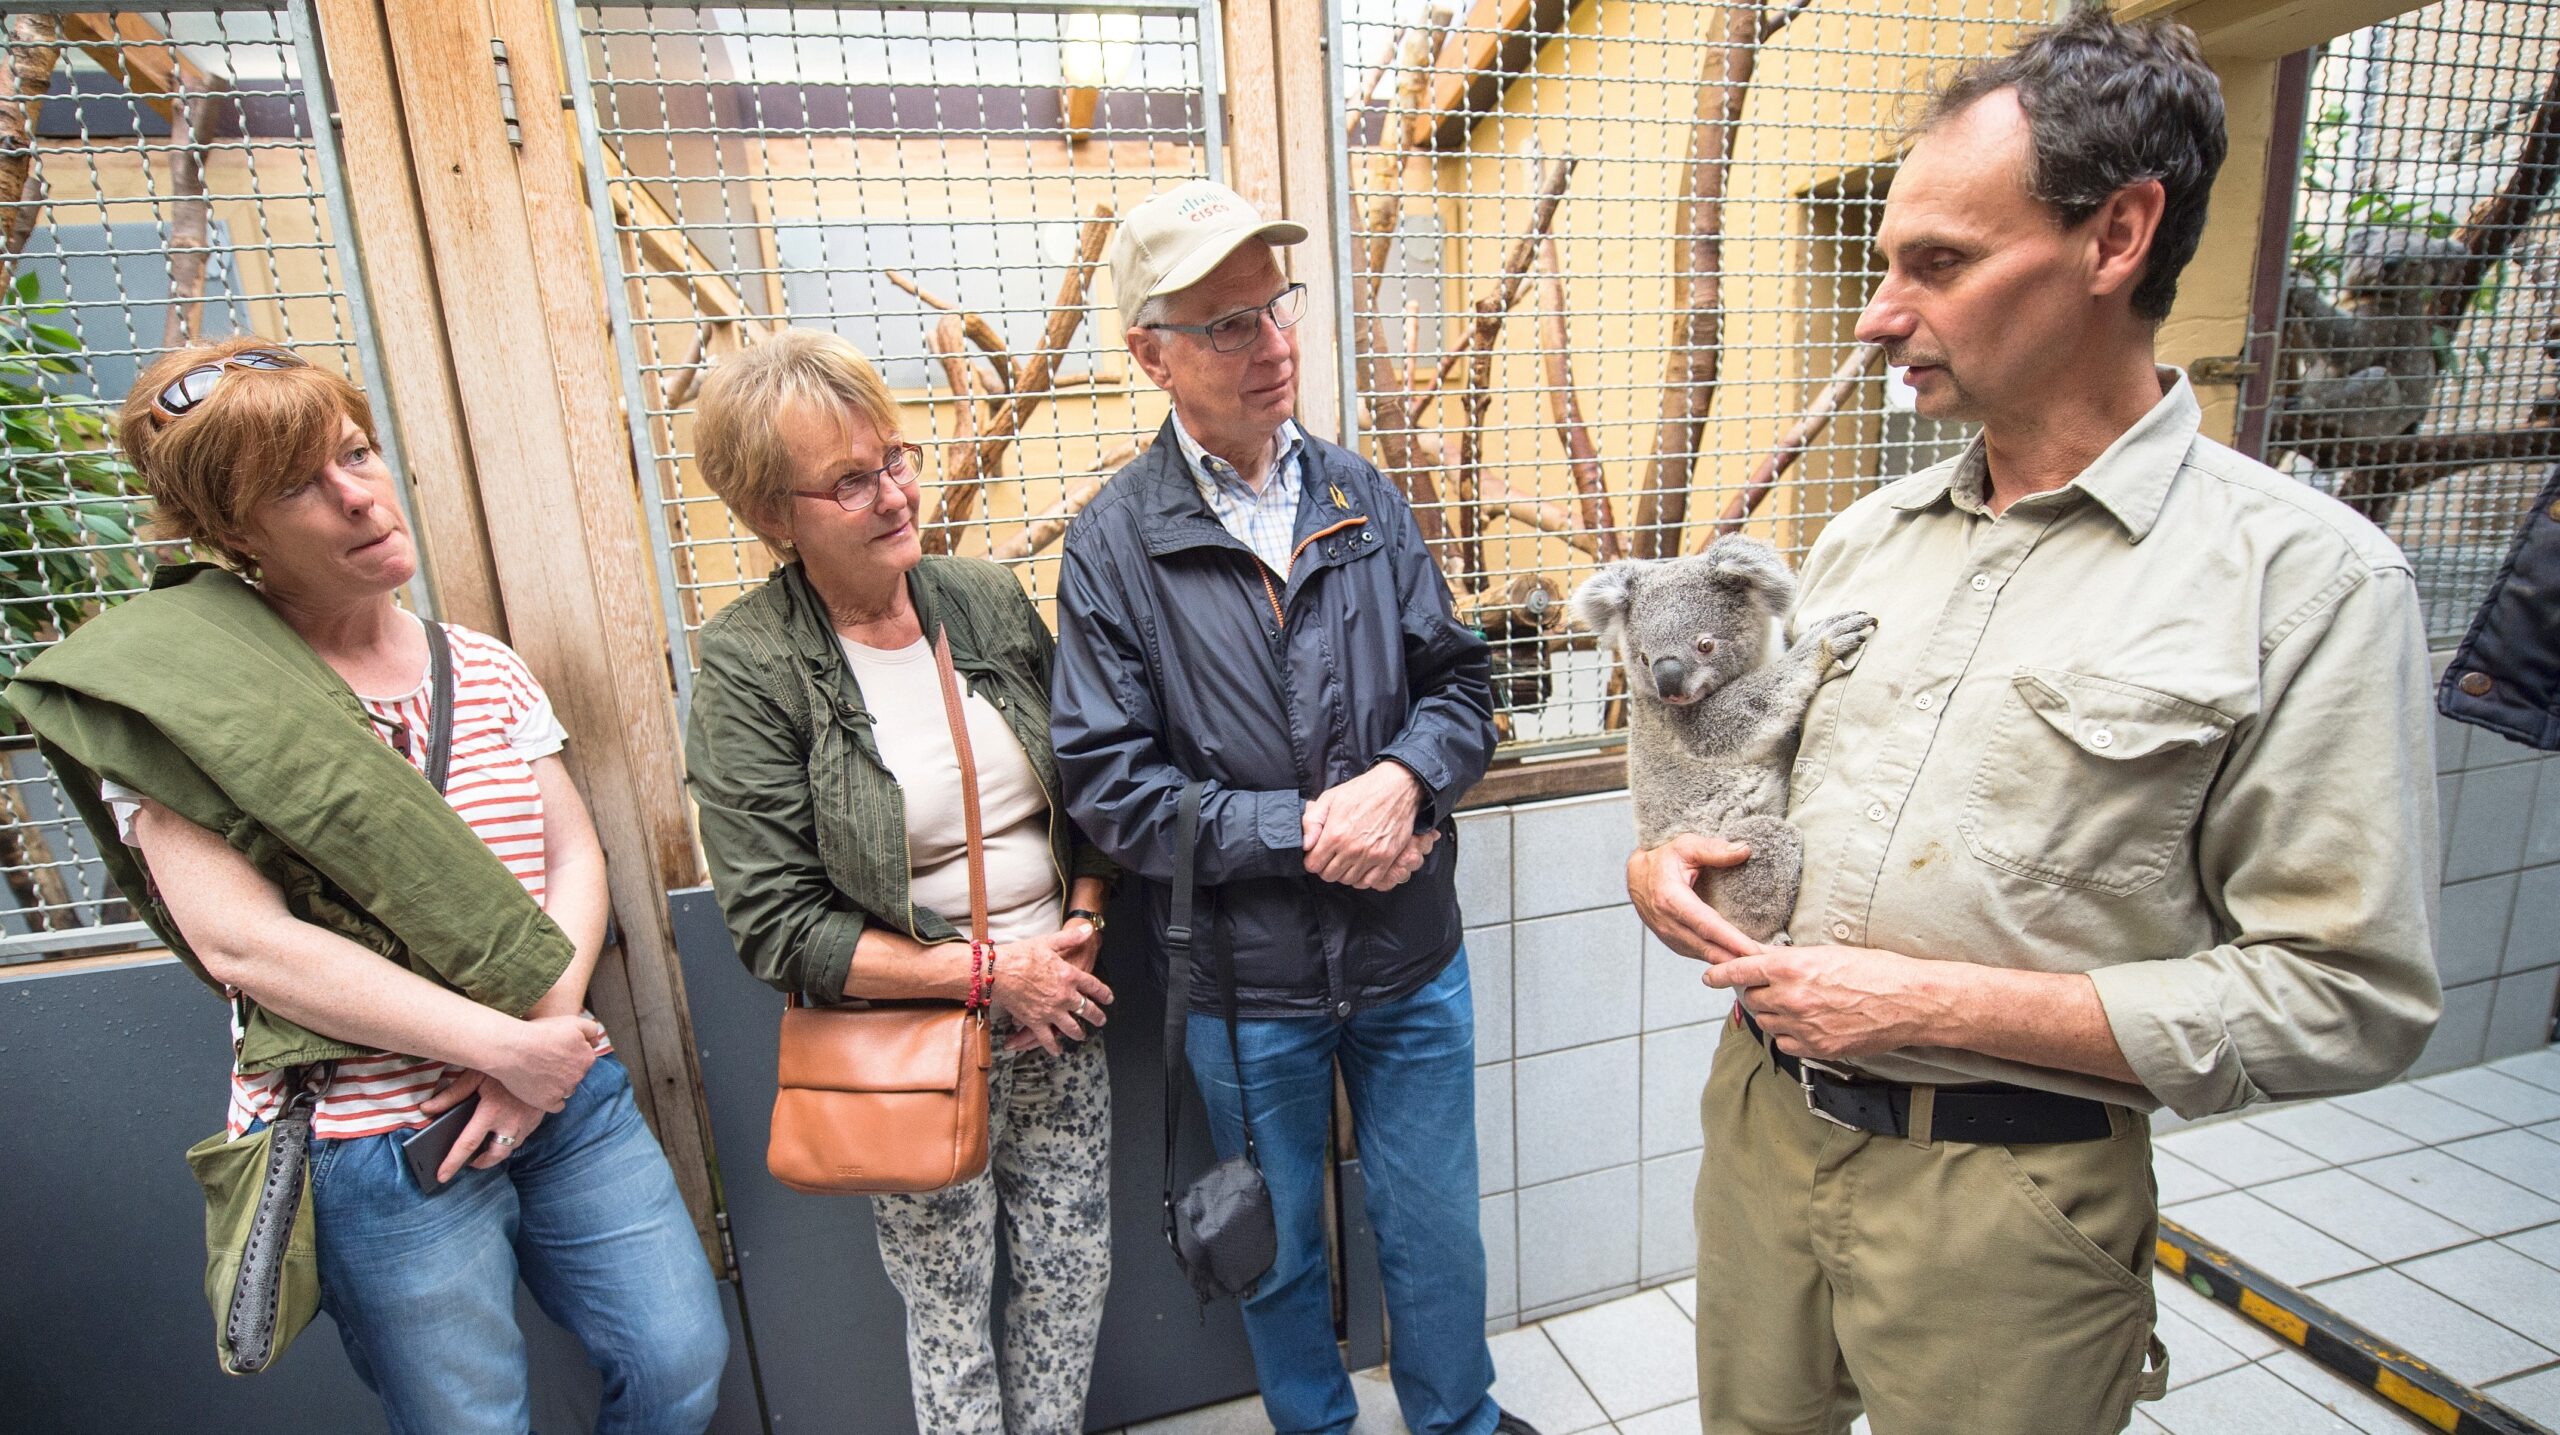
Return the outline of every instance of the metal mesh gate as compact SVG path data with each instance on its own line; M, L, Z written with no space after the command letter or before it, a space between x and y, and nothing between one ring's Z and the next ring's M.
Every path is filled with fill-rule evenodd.
M1411 492L1465 610L1496 640L1497 697L1516 753L1587 748L1611 726L1604 659L1563 632L1557 600L1606 558L1670 556L1744 523L1798 558L1827 518L1879 481L1932 463L1965 435L1914 415L1852 329L1877 277L1870 245L1903 127L1952 64L2007 48L2021 27L2051 18L2048 0L1938 0L1926 5L1797 0L1354 0L1335 50L1351 62L1342 147L1352 247L1342 320L1359 353L1345 396L1369 456Z
M136 374L168 346L252 330L361 381L378 372L353 275L334 136L311 117L328 112L308 0L113 13L10 6L0 109L0 271L0 419L8 451L0 484L0 677L102 606L139 590L152 561L184 555L146 548L134 478L113 452L108 423ZM149 939L112 891L64 796L14 720L0 709L0 963ZM392 457L395 438L380 384L368 382Z
M703 365L777 323L836 329L874 360L903 405L906 438L928 447L927 546L1021 564L1036 598L1054 591L1055 545L1069 516L1160 426L1166 402L1127 361L1101 266L1116 216L1158 187L1221 168L1215 0L970 1L926 5L562 6L635 446L646 479L670 632L687 635L678 686L690 692L689 634L770 571L770 555L700 482L689 451L690 413Z
M2433 639L2459 637L2550 462L2560 458L2560 254L2554 246L2560 213L2548 200L2560 167L2560 35L2547 0L2444 0L2325 45L2311 66L2271 400L2264 417L2266 457L2379 521L2414 560Z

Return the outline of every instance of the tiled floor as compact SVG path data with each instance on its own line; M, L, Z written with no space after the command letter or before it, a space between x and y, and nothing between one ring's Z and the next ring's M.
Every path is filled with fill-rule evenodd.
M2339 1100L2291 1106L2174 1131L2158 1140L2157 1172L2166 1213L2533 1419L2560 1429L2560 1046ZM1548 1434L1693 1435L1697 1428L1690 1282L1682 1281L1495 1336L1496 1397ZM2406 1435L2408 1421L2247 1321L2162 1277L2160 1334L2173 1355L2169 1396L2137 1409L2132 1435ZM1270 1428L1251 1398L1131 1428L1125 1435L1260 1435ZM1383 1370L1356 1376L1361 1435L1403 1435Z

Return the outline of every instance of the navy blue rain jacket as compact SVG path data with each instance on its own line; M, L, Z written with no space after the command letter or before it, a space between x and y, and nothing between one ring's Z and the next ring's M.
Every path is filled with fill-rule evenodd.
M2504 563L2439 684L2438 707L2445 715L2491 729L2542 751L2560 750L2560 467L2554 467L2522 523Z
M1168 422L1149 450L1121 469L1068 531L1060 580L1052 732L1069 808L1080 830L1123 868L1143 879L1158 948L1167 919L1177 798L1187 779L1206 781L1197 863L1201 934L1191 1007L1219 1010L1212 952L1233 951L1243 1016L1347 1015L1410 993L1440 973L1460 944L1453 805L1483 774L1494 746L1487 642L1455 619L1449 595L1403 496L1356 454L1307 436L1293 565L1285 581L1221 525L1200 495ZM1383 894L1320 881L1304 872L1300 822L1306 800L1384 761L1405 765L1425 787L1420 823L1444 834L1422 869Z

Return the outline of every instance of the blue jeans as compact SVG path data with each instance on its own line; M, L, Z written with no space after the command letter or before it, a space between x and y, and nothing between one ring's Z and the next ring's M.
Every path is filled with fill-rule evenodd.
M1326 1017L1243 1020L1239 1040L1261 1167L1273 1195L1278 1239L1276 1263L1242 1310L1266 1412L1279 1435L1338 1435L1351 1429L1358 1409L1334 1336L1323 1220L1334 1063L1339 1060L1353 1113L1393 1338L1392 1380L1404 1421L1414 1435L1488 1435L1500 1414L1488 1391L1495 1375L1485 1335L1486 1303L1474 1113L1473 1013L1464 949L1437 977L1410 995L1338 1022ZM1243 1149L1236 1069L1223 1020L1192 1012L1185 1051L1208 1110L1215 1146L1223 1159Z
M398 1133L313 1143L312 1184L324 1309L334 1318L352 1366L380 1398L394 1435L524 1435L531 1421L525 1345L516 1320L515 1287L520 1275L542 1309L577 1338L604 1379L597 1435L700 1435L713 1415L729 1341L712 1276L662 1151L637 1112L624 1066L610 1055L598 1058L563 1110L547 1116L510 1159L489 1170L466 1169L433 1198L421 1195L402 1158Z

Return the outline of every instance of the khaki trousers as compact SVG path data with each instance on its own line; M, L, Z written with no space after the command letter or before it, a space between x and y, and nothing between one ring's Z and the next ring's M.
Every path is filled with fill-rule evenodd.
M2146 1116L2127 1111L2110 1139L2051 1145L1969 1145L1874 1135L1840 1126L1808 1110L1801 1087L1780 1073L1737 1020L1728 1022L1702 1101L1704 1152L1694 1205L1698 1239L1697 1346L1703 1435L1843 1435L1863 1408L1876 1435L2111 1435L2125 1427L2134 1400L2157 1398L2166 1384L2166 1354L2153 1341L2154 1297L2149 1283L2158 1224Z

